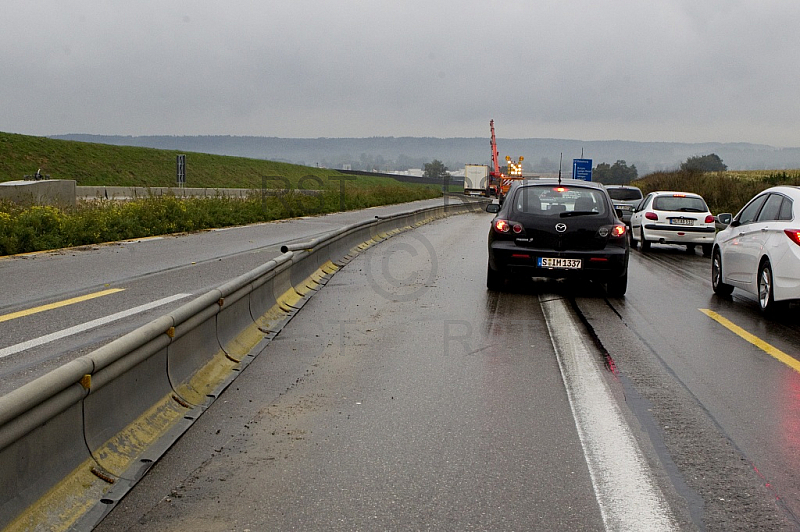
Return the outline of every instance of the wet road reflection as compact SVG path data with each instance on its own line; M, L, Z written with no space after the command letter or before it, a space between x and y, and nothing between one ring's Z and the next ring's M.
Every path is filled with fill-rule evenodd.
M693 255L673 246L654 246L649 253L632 252L629 289L624 301L611 301L623 320L654 352L661 361L697 399L749 462L792 515L800 516L800 385L800 373L791 366L800 364L800 308L793 306L783 315L771 319L762 315L755 300L737 290L727 299L713 294L710 281L710 260L698 254ZM760 342L752 343L704 314L702 309L708 309L756 337ZM790 366L769 354L762 343L775 348L790 357Z

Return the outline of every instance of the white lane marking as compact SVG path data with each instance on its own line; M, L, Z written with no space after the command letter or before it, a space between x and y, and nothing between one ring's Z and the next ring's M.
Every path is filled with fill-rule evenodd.
M578 328L564 299L541 295L539 299L556 353L591 478L606 530L613 531L661 531L678 530L678 526L662 493L654 481L642 452L601 374L590 348Z
M139 306L62 330L43 336L7 347L0 350L0 358L4 358L13 354L49 343L65 337L80 333L128 317L190 296L192 294L177 294L172 296Z

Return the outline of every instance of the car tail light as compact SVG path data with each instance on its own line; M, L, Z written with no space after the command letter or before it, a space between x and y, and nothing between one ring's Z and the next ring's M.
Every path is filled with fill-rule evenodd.
M496 232L503 234L507 234L511 232L518 235L524 233L524 227L520 223L512 221L501 219L497 219L494 223L494 228Z
M614 224L616 225L605 226L601 227L598 231L597 235L602 238L620 239L626 237L627 227L623 224Z
M500 233L508 233L511 228L510 224L505 220L501 219L495 220L494 226L495 230Z
M645 214L645 218L651 220L657 221L658 220L658 216L656 213L652 212L646 212Z
M800 245L800 230L796 229L787 229L783 231L785 232L785 234L796 244Z
M715 221L715 220L714 216L711 215L707 215L705 219L705 223L708 224L714 223Z

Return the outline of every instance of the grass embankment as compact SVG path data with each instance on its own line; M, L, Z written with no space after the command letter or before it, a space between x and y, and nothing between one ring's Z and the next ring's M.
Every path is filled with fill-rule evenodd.
M0 255L5 255L253 223L432 198L441 195L441 190L431 186L401 183L388 178L345 175L336 171L262 160L193 153L186 153L187 186L209 188L247 188L253 191L246 200L220 197L180 199L173 196L157 196L129 201L82 201L74 208L47 206L26 207L0 201ZM0 133L0 181L18 180L39 170L54 179L74 179L78 185L165 187L174 186L177 151L93 144ZM263 189L310 189L322 191L318 196L308 196L291 192L268 196Z
M672 172L660 172L648 175L631 183L641 189L644 194L658 190L691 192L699 194L705 199L712 213L716 214L724 212L737 213L755 194L772 186L781 185L800 185L800 170L779 171L735 171L702 173L678 171Z

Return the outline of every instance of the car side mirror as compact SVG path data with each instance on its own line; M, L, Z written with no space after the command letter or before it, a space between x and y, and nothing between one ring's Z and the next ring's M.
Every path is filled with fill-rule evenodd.
M621 209L617 208L615 210L618 219L622 220L623 218L623 212Z
M486 212L493 213L498 213L500 209L500 205L497 203L489 203L486 207Z
M716 216L716 221L720 224L726 226L730 225L732 221L732 214L730 213L721 213Z

